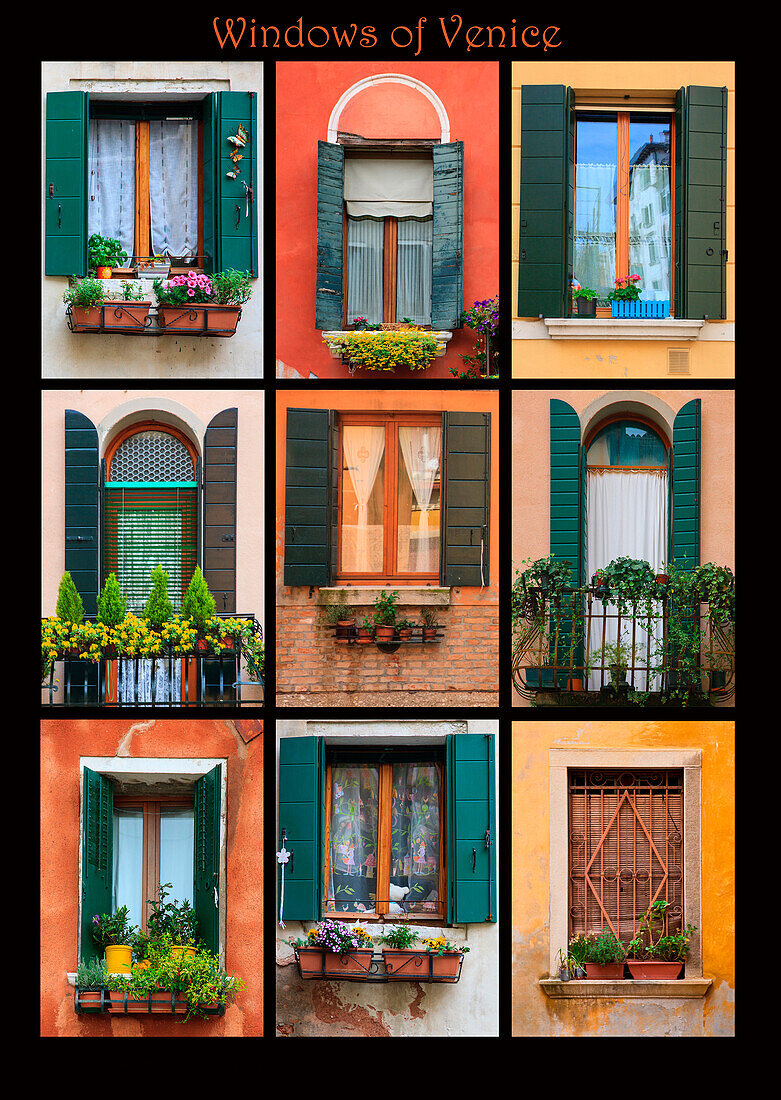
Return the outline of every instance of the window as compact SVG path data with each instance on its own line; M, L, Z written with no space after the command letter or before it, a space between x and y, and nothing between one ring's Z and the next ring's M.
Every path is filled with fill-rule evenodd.
M684 922L684 843L683 813L684 797L683 772L675 769L603 770L587 768L568 771L569 831L569 934L597 932L607 927L621 940L628 943L639 931L641 915L657 900L668 901L664 933L680 931Z
M441 418L402 415L389 419L380 415L369 417L358 414L345 414L341 417L340 518L339 577L438 578L440 550L441 442Z
M457 924L497 920L496 881L494 735L453 733L422 744L414 737L403 747L377 748L378 724L372 723L372 739L327 747L325 736L310 735L280 738L279 813L280 839L292 856L279 880L282 920L317 920L328 913L394 920L405 915Z
M131 922L145 925L150 909L146 900L155 898L160 881L174 884L173 898L189 897L196 914L199 938L217 953L220 940L220 900L224 879L224 816L225 800L224 762L212 760L169 760L138 758L87 758L82 761L81 833L82 837L80 951L83 960L96 950L90 932L92 915L111 912L118 906L128 904Z
M672 299L672 245L670 212L672 149L672 113L595 112L577 111L576 120L574 251L574 276L582 285L595 289L603 300L614 287L616 279L639 274L642 299L650 302Z
M325 911L331 913L352 913L380 917L410 914L433 918L444 916L444 839L441 827L444 764L442 751L433 749L417 753L332 753L327 769L326 784Z
M127 102L115 103L100 100L90 103L88 143L88 233L118 239L131 260L161 254L183 261L203 263L202 163L203 129L200 103L134 105Z
M335 581L367 579L411 584L415 582L485 586L489 583L490 455L490 412L408 413L340 413L330 410L289 408L286 412L285 538L284 584L325 586Z

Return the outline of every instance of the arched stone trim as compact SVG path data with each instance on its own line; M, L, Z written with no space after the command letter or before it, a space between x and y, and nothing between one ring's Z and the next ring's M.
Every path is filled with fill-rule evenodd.
M432 89L421 81L405 74L390 73L372 75L357 82L345 91L334 106L329 120L326 140L332 143L337 143L339 121L345 107L354 97L367 88L378 84L391 83L403 84L421 93L433 106L439 119L441 134L440 139L442 143L450 142L450 128L449 119L443 103Z
M579 414L581 429L581 439L586 440L604 419L617 415L625 415L629 418L635 415L647 420L659 430L668 443L673 439L673 424L676 410L672 409L657 397L641 391L628 390L626 391L612 391L600 396L586 406Z
M164 398L156 399L155 408L150 408L148 398L139 398L125 403L107 413L97 425L101 457L105 456L108 448L117 437L128 428L144 423L150 428L155 422L162 428L168 427L176 429L193 444L193 449L196 454L202 454L206 424L188 408L176 401Z

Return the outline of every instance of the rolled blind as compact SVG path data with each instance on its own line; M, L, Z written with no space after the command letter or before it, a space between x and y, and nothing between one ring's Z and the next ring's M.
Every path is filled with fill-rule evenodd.
M197 562L197 500L195 483L128 485L108 482L104 491L105 546L104 573L115 572L130 611L141 612L151 589L151 570L160 564L169 575L168 594L175 609L179 609Z

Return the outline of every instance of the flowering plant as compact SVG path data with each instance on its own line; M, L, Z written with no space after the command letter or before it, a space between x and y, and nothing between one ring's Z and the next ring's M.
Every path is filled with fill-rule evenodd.
M616 278L615 283L615 289L606 296L608 301L635 301L640 299L640 289L638 284L642 278L637 274L624 277Z
M572 290L573 298L582 298L588 300L592 300L599 297L598 292L590 288L581 285L577 280L572 280Z
M457 368L451 368L449 373L455 377L476 378L498 374L498 346L493 342L498 330L499 320L499 299L498 294L495 298L474 302L470 309L462 311L461 318L465 325L473 329L478 335L473 354L461 354L460 357L468 369L459 373Z
M193 270L186 275L182 274L167 280L154 279L153 287L157 304L163 306L173 306L208 303L211 299L212 293L212 283L208 276L198 273Z
M307 935L306 947L318 947L341 955L359 949L370 949L372 945L372 938L364 928L356 923L352 925L331 919L325 919L314 928L310 929Z
M470 950L469 946L454 944L441 935L433 938L424 938L422 942L427 952L439 955L456 952L460 954L466 953Z
M112 914L95 914L92 919L91 930L92 937L99 946L104 948L110 945L118 945L129 944L135 932L135 928L129 920L129 911L128 906L122 906Z
M349 332L327 342L349 361L353 368L363 368L368 370L393 371L398 367L406 367L412 370L425 370L438 351L440 346L436 337L430 333L419 330L367 331Z
M366 317L357 317L353 319L353 326L355 330L360 330L377 331L381 329L381 325L370 323Z

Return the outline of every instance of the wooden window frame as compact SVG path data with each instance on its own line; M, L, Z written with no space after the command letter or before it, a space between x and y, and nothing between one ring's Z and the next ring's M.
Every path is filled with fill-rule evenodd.
M443 439L441 414L408 412L402 413L370 413L347 412L339 414L340 443L339 448L337 551L336 582L355 581L377 583L425 583L431 581L439 582L439 571L428 573L402 573L397 570L398 550L398 494L399 455L398 426L428 426L440 428L440 544L442 537L441 519L444 506L443 494L444 490L442 452ZM341 569L344 453L341 432L344 427L352 425L385 426L383 571L379 573L346 572Z
M671 105L666 103L651 107L610 105L600 106L579 101L575 107L576 114L600 113L601 108L607 113L616 115L617 123L616 192L616 278L626 278L629 274L629 208L630 128L632 114L652 113L670 115L670 316L675 317L675 175L676 141L675 114ZM597 317L610 317L612 313L611 307L597 305ZM573 258L574 246L575 220L573 216Z
M114 807L127 810L140 809L143 815L142 860L142 884L143 894L142 917L142 929L146 931L152 907L148 899L156 899L160 880L160 811L163 806L180 806L194 809L195 803L194 796L157 796L151 797L131 795L114 796ZM195 839L195 822L193 818L193 844ZM194 897L189 901L194 904Z
M379 769L378 798L376 899L383 899L375 902L375 912L371 913L340 911L332 907L332 901L327 894L329 874L332 773L333 763L330 759L326 763L325 815L322 913L324 917L336 917L340 920L361 923L387 923L389 915L390 855L392 808L392 770L394 762L392 753L382 754L387 758L380 761L368 760L362 762L357 751L354 766L375 766ZM392 923L413 923L439 926L446 918L447 871L445 841L447 804L446 806L445 760L427 759L425 749L420 754L419 764L436 765L439 775L439 862L437 911L392 914Z

